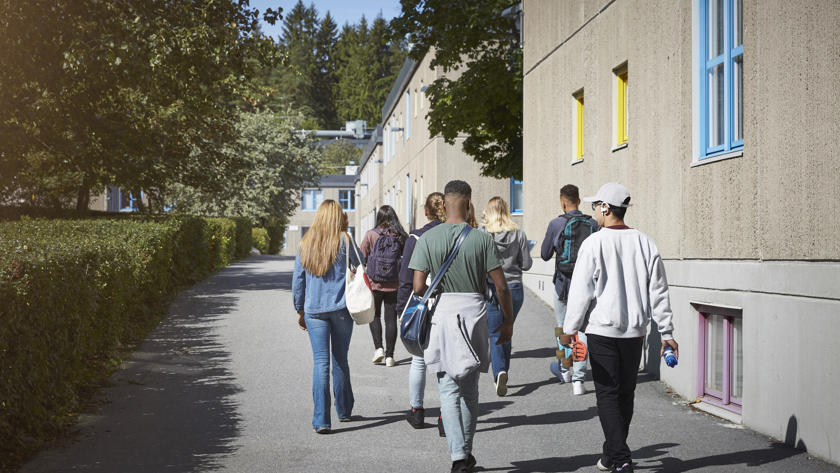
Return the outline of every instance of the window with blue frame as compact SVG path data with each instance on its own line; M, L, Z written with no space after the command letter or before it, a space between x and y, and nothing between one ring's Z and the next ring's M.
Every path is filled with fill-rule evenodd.
M301 207L303 211L317 211L317 210L323 201L323 190L311 189L307 189L302 192Z
M698 158L702 159L719 155L742 149L744 144L743 107L743 0L700 0L699 48L700 74L699 81L700 101L700 152Z
M519 214L523 213L524 208L523 201L523 181L511 178L511 185L510 206L511 212L515 214Z
M339 190L339 202L343 210L348 211L355 211L355 190Z

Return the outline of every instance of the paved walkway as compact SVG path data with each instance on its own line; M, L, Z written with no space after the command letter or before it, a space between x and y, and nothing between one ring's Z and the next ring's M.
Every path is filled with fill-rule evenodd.
M236 472L362 472L449 472L448 450L433 424L424 430L414 430L403 420L408 403L407 375L410 359L398 341L397 367L371 364L373 349L368 327L355 327L349 354L356 404L352 423L339 424L333 411L334 434L322 437L311 432L311 352L307 334L297 328L290 293L293 262L288 258L262 255L239 262L181 294L162 323L113 377L114 386L106 389L109 403L81 420L81 434L73 440L42 453L20 472L198 472L222 470ZM474 448L480 471L537 472L593 472L603 438L597 418L594 393L573 397L570 386L560 384L547 370L552 357L553 312L529 294L516 324L509 394L503 398L495 396L490 375L481 375L481 413ZM840 472L840 468L809 458L808 454L681 405L663 384L642 373L636 395L636 413L629 441L640 472ZM426 392L428 418L437 416L439 404L435 385L430 377Z

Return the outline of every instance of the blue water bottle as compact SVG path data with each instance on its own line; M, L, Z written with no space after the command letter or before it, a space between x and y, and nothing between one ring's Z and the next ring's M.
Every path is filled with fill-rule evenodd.
M664 354L663 356L665 360L666 365L672 368L678 364L678 359L674 353L673 348L669 346L665 348Z

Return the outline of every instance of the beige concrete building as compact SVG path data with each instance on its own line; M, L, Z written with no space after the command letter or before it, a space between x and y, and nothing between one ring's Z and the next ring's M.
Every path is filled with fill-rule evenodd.
M482 177L480 173L480 165L462 151L463 138L459 138L453 146L445 143L442 137L430 137L426 116L429 110L424 88L435 80L442 72L439 68L429 69L430 57L420 62L406 60L382 110L382 122L363 153L356 184L358 199L357 224L360 237L375 225L376 211L383 205L390 205L395 208L405 228L409 230L422 227L427 223L423 208L426 196L435 191L443 191L446 183L452 180L465 180L473 188L473 200L479 222L485 203L495 196L500 196L509 201L521 202L522 185L511 181Z
M579 186L583 195L593 195L604 182L619 181L631 191L633 205L627 215L627 224L652 236L665 260L681 357L677 368L660 367L657 335L652 335L644 363L686 399L703 398L702 408L833 461L840 462L840 405L829 400L840 388L840 270L838 161L840 102L840 4L826 1L682 0L632 2L625 0L524 0L524 129L525 229L533 239L560 213L559 188L569 182ZM536 264L524 282L547 301L551 300L553 263Z
M301 200L298 209L290 219L285 231L285 242L280 254L286 256L295 256L301 239L311 225L318 208L324 200L331 199L339 202L349 217L350 232L356 235L356 191L354 186L356 166L348 166L346 175L322 175L318 187L305 188L301 192Z

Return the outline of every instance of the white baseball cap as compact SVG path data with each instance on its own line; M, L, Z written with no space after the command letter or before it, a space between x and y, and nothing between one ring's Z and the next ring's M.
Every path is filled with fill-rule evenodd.
M628 207L632 205L624 202L629 202L630 196L629 191L622 185L616 182L612 183L608 183L602 186L594 197L587 197L583 198L583 201L588 202L603 202L615 207Z

